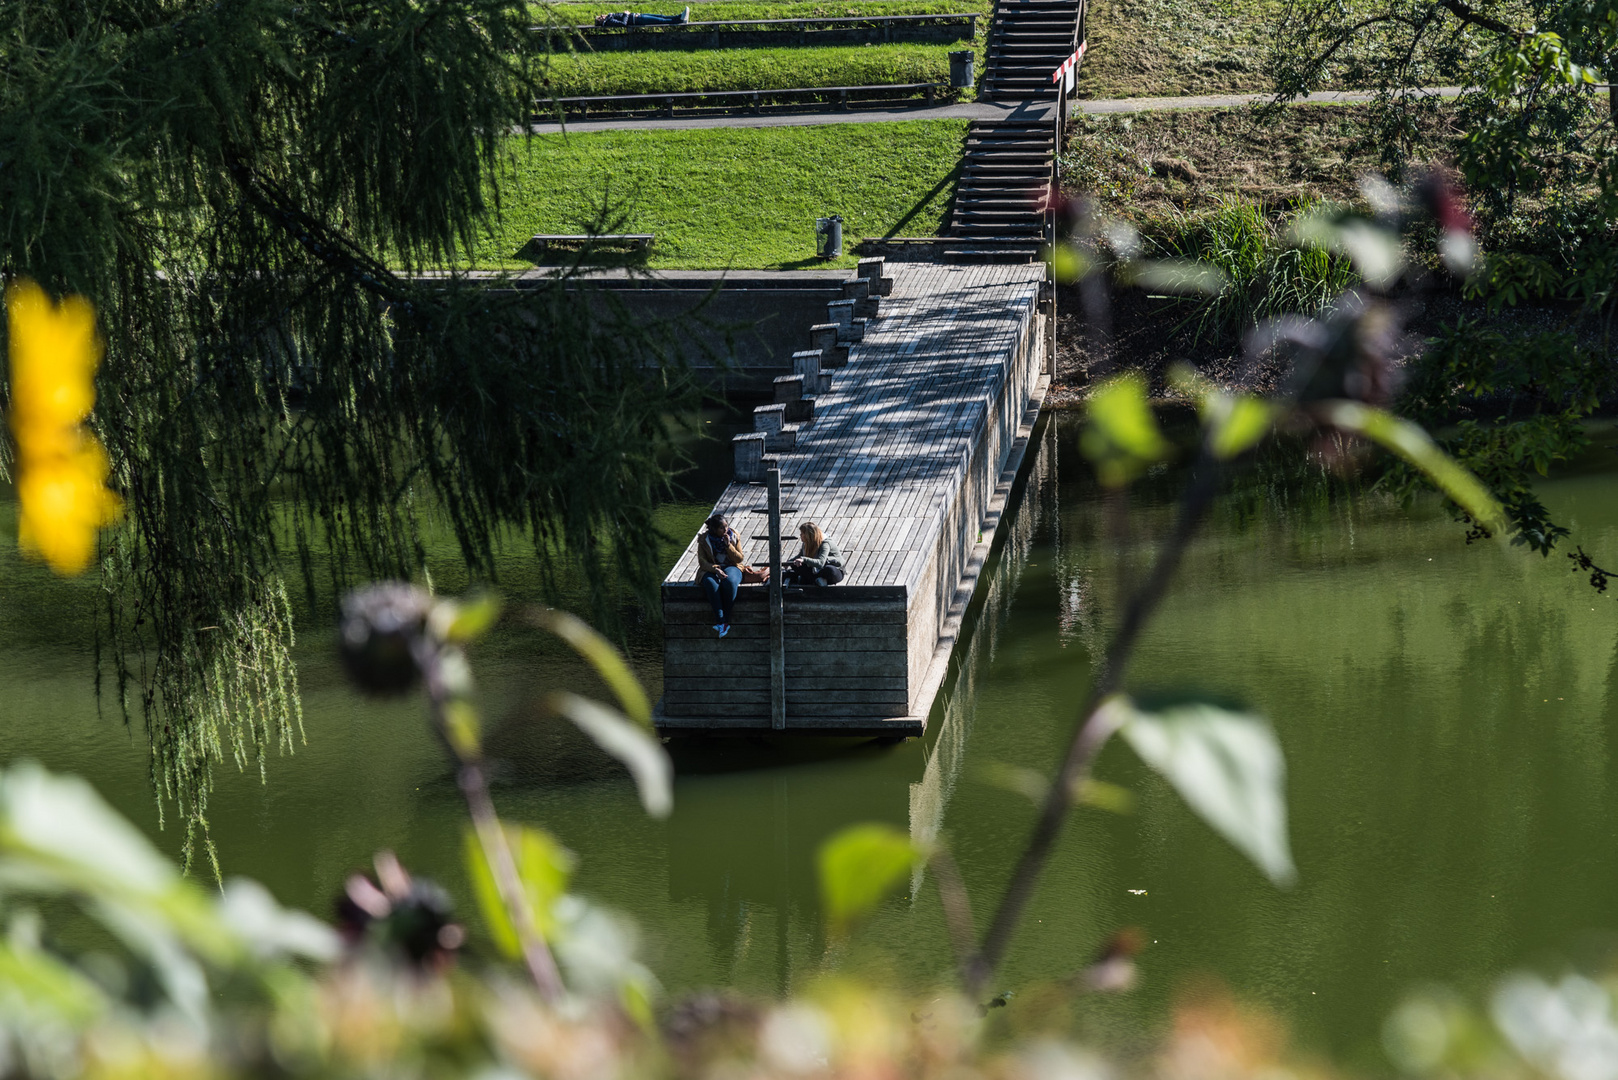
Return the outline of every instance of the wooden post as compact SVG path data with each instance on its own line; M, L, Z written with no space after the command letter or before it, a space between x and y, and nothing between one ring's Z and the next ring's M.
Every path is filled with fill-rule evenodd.
M781 485L780 469L772 468L766 472L770 573L768 591L770 614L770 649L771 725L774 730L784 730L786 726L784 649L784 617L781 575L782 571L782 532L780 497Z

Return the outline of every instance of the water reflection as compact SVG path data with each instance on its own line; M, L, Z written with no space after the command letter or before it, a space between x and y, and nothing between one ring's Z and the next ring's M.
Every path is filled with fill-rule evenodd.
M1377 1032L1408 986L1439 981L1474 990L1515 965L1569 948L1585 930L1618 926L1618 753L1618 610L1564 565L1493 545L1471 546L1437 505L1402 508L1372 495L1338 498L1279 474L1252 477L1225 499L1198 538L1128 677L1133 691L1192 687L1245 701L1274 720L1287 757L1297 889L1278 892L1120 746L1103 753L1098 775L1135 791L1137 811L1126 818L1085 808L1069 823L1008 959L1002 989L1079 970L1120 925L1144 926L1150 939L1137 992L1077 1007L1082 1033L1130 1042L1162 1022L1179 987L1207 972L1280 1013L1299 1041L1385 1070ZM951 847L981 920L998 897L1035 812L1027 798L983 782L984 766L995 761L1048 773L1066 741L1119 602L1168 524L1178 477L1166 474L1109 503L1090 484L1069 418L1042 425L1024 489L1007 516L926 739L899 746L735 740L677 747L676 812L666 823L644 818L627 777L585 741L539 716L532 702L548 688L594 686L573 658L540 635L505 631L473 655L501 769L495 799L510 818L550 828L580 856L578 887L637 920L651 964L672 992L716 984L775 994L835 967L922 990L951 975L952 962L935 884L924 873L843 945L821 933L813 858L822 838L853 821L882 821ZM461 806L418 704L361 701L327 659L332 636L316 618L299 635L308 746L270 763L267 786L251 774L222 776L211 817L228 872L259 876L286 902L324 912L341 876L387 845L464 896L460 880ZM94 588L62 587L0 546L0 758L30 757L85 775L172 852L179 838L159 831L146 776L143 734L98 713L88 672ZM1542 496L1590 552L1618 552L1618 474L1593 472L1543 485ZM655 691L660 678L654 629L641 627L630 640L637 669ZM663 509L665 532L688 537L708 506L699 499ZM534 571L515 553L502 587L520 597Z

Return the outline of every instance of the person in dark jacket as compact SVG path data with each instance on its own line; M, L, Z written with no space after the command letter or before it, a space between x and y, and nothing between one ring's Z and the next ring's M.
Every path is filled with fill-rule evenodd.
M597 27L632 27L648 25L662 25L683 24L689 21L689 6L679 15L672 16L626 11L609 13L596 16L594 22Z
M839 583L844 577L843 556L836 544L812 521L805 521L798 527L802 549L800 554L783 566L783 584L803 586L827 586Z
M726 637L731 629L730 618L744 572L751 570L740 547L739 537L724 515L716 513L707 520L697 542L698 580L713 609L716 620L714 628L720 637Z

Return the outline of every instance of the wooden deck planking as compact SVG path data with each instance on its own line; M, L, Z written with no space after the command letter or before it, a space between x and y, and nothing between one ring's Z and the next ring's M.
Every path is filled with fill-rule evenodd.
M1043 339L1032 333L1043 266L935 266L893 265L894 289L815 405L815 420L802 426L794 449L776 454L783 484L783 532L794 540L798 520L816 520L845 553L846 582L813 600L788 597L788 626L803 625L796 613L818 608L827 640L815 639L814 652L831 664L839 638L858 649L883 641L882 651L902 662L911 695L932 656L931 646L977 532L985 490L992 489L1037 375L1028 349ZM676 669L683 659L701 659L710 672L731 639L704 638L711 613L695 588L695 537L665 579L666 654L673 698L665 698L665 721L699 706L700 693ZM716 504L742 534L744 554L757 565L769 561L761 513L765 493L760 485L732 484ZM762 587L745 587L732 633L741 659L768 652ZM768 697L767 666L737 672L736 698L709 675L715 707L749 709ZM880 707L872 717L899 716L916 703L895 686L879 703L858 686L862 676L850 672L846 685L855 698ZM795 690L789 673L788 701L803 707L825 696L818 688ZM877 614L861 597L871 587L898 590ZM797 554L797 544L783 543L783 559ZM892 627L887 637L871 635L871 627ZM847 727L848 710L841 710L834 726ZM794 645L789 628L787 646L790 672ZM1011 431L996 431L1010 414ZM797 647L810 652L800 632Z

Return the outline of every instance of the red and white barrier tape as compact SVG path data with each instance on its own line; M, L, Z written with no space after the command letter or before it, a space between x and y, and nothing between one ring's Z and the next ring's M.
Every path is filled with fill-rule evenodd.
M1075 67L1085 54L1087 47L1087 41L1080 44L1078 48L1054 73L1051 79L1053 83L1061 81L1065 75Z

